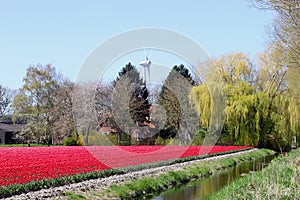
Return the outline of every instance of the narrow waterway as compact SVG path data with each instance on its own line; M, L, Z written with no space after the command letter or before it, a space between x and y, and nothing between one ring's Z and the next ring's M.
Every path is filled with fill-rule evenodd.
M221 171L217 173L212 176L202 179L203 180L194 181L180 187L169 190L152 199L155 200L198 200L205 197L211 195L240 177L256 171L260 171L268 165L275 156L274 154L269 156L265 157L251 161L240 164L234 167L229 168Z

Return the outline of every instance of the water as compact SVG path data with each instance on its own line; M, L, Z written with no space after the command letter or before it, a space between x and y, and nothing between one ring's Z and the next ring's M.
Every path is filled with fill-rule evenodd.
M240 164L234 167L229 168L221 171L217 173L212 176L205 178L201 180L194 181L180 187L169 190L152 199L155 200L198 200L202 198L206 197L218 191L223 187L229 184L238 178L249 173L253 173L255 171L259 171L266 167L276 155L271 155L266 157L265 157L251 161Z

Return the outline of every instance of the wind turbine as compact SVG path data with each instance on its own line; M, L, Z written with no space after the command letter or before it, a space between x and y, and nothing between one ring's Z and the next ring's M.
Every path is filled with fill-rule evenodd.
M145 52L145 57L147 58L139 63L142 67L143 65L144 70L144 74L143 76L145 84L146 84L146 70L148 74L148 83L150 80L150 68L151 62L147 55L146 54L146 50ZM151 53L150 56L151 58Z

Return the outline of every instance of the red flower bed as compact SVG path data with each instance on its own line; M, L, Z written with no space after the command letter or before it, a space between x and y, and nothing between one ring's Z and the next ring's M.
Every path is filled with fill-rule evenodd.
M121 167L156 162L173 159L214 153L249 148L248 146L207 146L203 147L195 146L186 147L180 146L121 146L93 146L91 147L24 147L0 148L0 185L6 185L29 182L33 180L40 180L44 178L52 178L87 172Z

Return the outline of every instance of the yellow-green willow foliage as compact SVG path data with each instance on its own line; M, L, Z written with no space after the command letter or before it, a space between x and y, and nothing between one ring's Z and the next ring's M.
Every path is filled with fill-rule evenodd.
M225 110L226 116L226 120L225 122L228 132L234 141L239 145L256 145L258 142L258 136L256 122L255 118L257 113L256 105L256 97L253 93L253 88L246 82L242 81L233 85L226 85L227 105Z
M190 101L196 106L200 121L200 126L205 129L208 129L210 124L211 114L211 100L210 93L206 84L204 84L200 86L194 86L191 91L190 96Z
M300 75L300 67L298 68L289 68L288 71L288 82L289 90L291 95L290 100L289 110L290 116L290 122L292 129L293 134L295 137L298 133L300 138L300 135L300 89L300 83L299 79ZM299 138L298 141L300 141Z
M246 55L240 53L232 54L210 61L209 65L218 69L218 72L224 83L224 90L226 94L226 106L224 110L225 116L225 123L222 132L223 135L228 135L236 145L250 145L269 148L281 151L289 150L291 146L292 136L299 132L300 106L300 99L296 95L292 95L291 90L287 86L286 68L282 65L283 61L277 57L280 55L269 49L259 57L260 69L255 72L253 65ZM200 124L202 128L207 129L211 126L212 106L211 95L208 85L205 83L199 86L194 86L190 95L190 100L196 106L199 116Z
M287 93L277 94L272 100L267 92L259 92L256 94L257 98L257 114L256 118L257 122L257 131L259 134L259 141L258 145L262 147L267 147L279 151L286 151L291 148L292 136L297 134L299 130L299 109L295 103L293 98Z
M298 99L297 99L292 96L290 98L290 103L288 107L289 117L290 115L290 121L291 131L293 136L299 136L297 135L298 133L300 137L299 129L300 131L300 122L300 107Z
M237 83L241 81L249 82L253 82L255 77L254 71L255 73L254 67L247 55L246 55L242 53L231 53L233 54L225 55L221 56L221 57L210 62L209 65L213 65L212 66L217 68L223 80L226 84L233 84Z
M255 80L256 74L253 65L247 55L240 53L234 53L226 56L222 56L214 62L215 67L219 68L219 72L222 77L225 84L224 90L226 94L225 123L223 133L230 135L235 144L242 145L256 145L259 139L257 129L255 117L256 117L257 111L255 104L256 102L256 98L253 83Z

